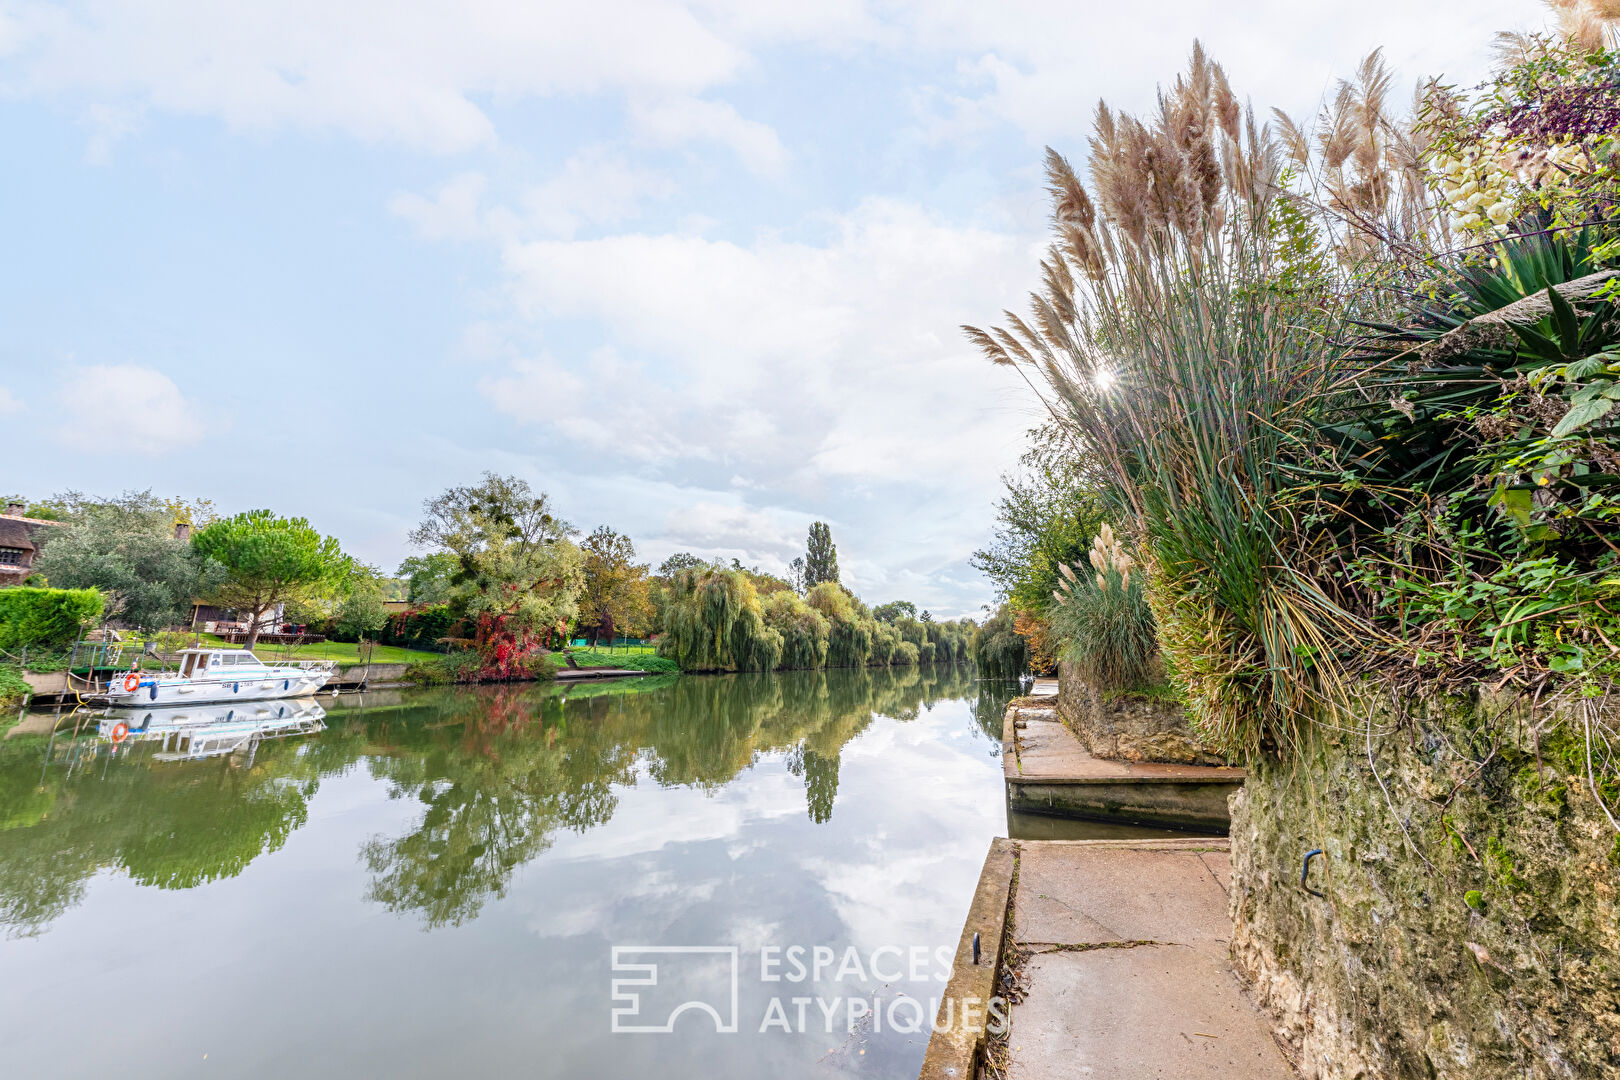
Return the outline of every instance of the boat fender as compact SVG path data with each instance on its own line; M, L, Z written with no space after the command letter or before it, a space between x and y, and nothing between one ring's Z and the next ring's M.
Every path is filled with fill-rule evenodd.
M155 701L157 696L157 687L156 683L149 684L149 700Z
M283 686L284 692L290 688L290 680L284 679Z
M135 692L140 684L140 679L137 673L131 671L126 677L123 684L126 692L131 693Z
M233 693L237 693L239 690L239 683L233 683Z
M122 742L129 735L129 728L127 723L120 721L113 728L111 734L111 739L115 745Z

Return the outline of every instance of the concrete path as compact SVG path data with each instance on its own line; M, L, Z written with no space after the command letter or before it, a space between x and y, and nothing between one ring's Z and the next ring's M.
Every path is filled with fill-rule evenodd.
M1245 995L1228 961L1230 867L1224 839L1135 841L1050 841L1021 843L1014 902L1013 951L1005 958L1026 992L1013 1008L1006 1044L1007 1076L1016 1080L1185 1078L1189 1080L1298 1080L1272 1038L1270 1023Z
M1058 716L1055 708L1041 704L1011 706L1003 723L1003 765L1009 807L1018 811L1224 832L1229 824L1228 797L1240 787L1245 776L1242 768L1120 761L1094 757Z
M1192 765L1108 760L1093 757L1057 715L1055 708L1026 706L1016 710L1010 734L1017 742L1012 754L1004 756L1004 772L1008 780L1029 781L1110 782L1127 779L1171 781L1188 780L1204 783L1220 780L1242 783L1245 773L1241 767Z

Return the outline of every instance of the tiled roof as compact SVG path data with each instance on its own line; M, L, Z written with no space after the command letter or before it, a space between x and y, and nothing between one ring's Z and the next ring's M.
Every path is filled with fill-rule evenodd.
M59 521L46 519L37 519L20 515L0 514L0 520L6 520L19 521L31 525L41 525L61 527L67 523Z
M32 551L37 549L30 536L30 530L25 523L26 519L4 516L0 516L0 547Z

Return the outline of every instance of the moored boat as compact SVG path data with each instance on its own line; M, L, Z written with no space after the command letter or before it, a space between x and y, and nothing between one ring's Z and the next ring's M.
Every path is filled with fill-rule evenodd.
M97 718L97 734L118 750L126 750L139 743L156 743L149 756L155 761L187 761L250 750L264 740L323 732L325 709L312 699L265 701L185 707L109 708Z
M132 670L115 674L105 689L87 697L91 700L114 705L184 705L297 697L315 694L334 674L336 661L301 661L266 664L246 649L194 648L181 651L179 672Z

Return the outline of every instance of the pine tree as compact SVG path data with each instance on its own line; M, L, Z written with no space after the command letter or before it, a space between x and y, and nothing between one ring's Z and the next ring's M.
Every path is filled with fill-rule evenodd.
M806 591L824 582L839 583L839 576L836 548L831 539L830 528L824 522L816 521L809 527L804 572L804 586Z

